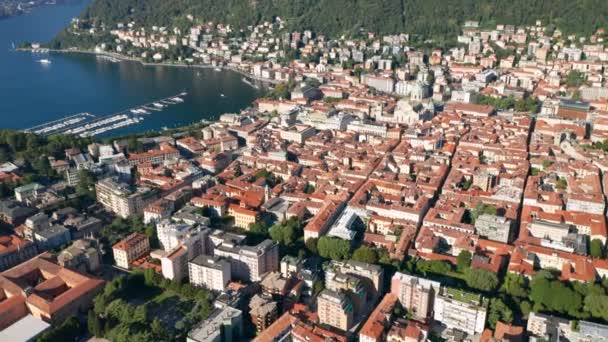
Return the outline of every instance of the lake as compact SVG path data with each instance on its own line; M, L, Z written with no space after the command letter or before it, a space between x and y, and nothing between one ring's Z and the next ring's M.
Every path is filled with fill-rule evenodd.
M136 62L111 62L92 55L55 53L39 54L11 51L12 44L18 45L23 42L46 42L84 10L88 1L75 5L41 6L30 13L0 21L0 128L23 129L78 113L87 112L100 116L109 115L186 91L183 103L169 106L160 112L152 111L141 123L105 133L113 135L146 131L188 124L205 119L213 119L224 113L237 112L251 105L254 100L261 95L261 91L243 82L241 74L229 71L159 66L144 66ZM38 63L39 59L49 59L51 64Z

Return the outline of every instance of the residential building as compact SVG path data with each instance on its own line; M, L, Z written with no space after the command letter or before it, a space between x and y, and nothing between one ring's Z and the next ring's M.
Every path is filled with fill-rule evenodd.
M398 301L397 297L393 293L389 293L384 296L382 300L370 315L359 332L359 342L383 342L386 334L386 330L390 323L393 311Z
M513 237L513 221L505 217L495 215L483 214L475 220L475 231L477 234L490 240L505 243L509 243Z
M159 149L155 150L151 150L141 153L133 153L129 155L128 159L131 166L135 166L144 163L150 163L154 165L162 164L165 160L176 159L179 157L179 152L176 148L171 145L167 143L161 143Z
M9 200L2 200L0 203L0 221L14 226L18 226L24 223L27 218L35 214L37 210L24 206L17 202Z
M228 258L231 264L231 272L234 278L250 281L260 281L265 273L279 270L279 260L278 245L271 240L266 240L255 246L246 246L229 239L224 239L221 244L215 247L213 255Z
M396 296L401 304L408 312L412 314L413 318L420 321L424 321L431 317L433 312L433 307L436 294L440 291L441 284L438 282L398 272L392 278L391 289L391 293Z
M34 240L38 246L39 250L48 250L56 248L61 246L66 245L71 241L71 237L70 230L61 225L53 225L41 230L39 230L34 232Z
M96 185L96 191L97 201L103 205L105 209L116 214L118 217L126 218L143 212L144 207L154 199L153 193L148 188L141 188L134 190L128 185L119 181L114 178L107 178L99 181Z
M204 232L203 228L197 225L190 225L190 224L174 222L170 220L164 220L157 224L157 235L159 242L161 248L166 251L170 251L182 244L191 245L193 240L199 240L203 238Z
M242 318L242 312L239 310L225 305L224 307L217 309L205 320L199 323L193 330L188 333L187 342L226 342L239 341L243 335Z
M459 330L471 335L483 332L486 320L488 300L479 295L452 288L442 288L435 301L434 310L434 320L440 322L449 329Z
M325 268L326 279L333 279L336 274L340 273L353 275L364 281L364 285L369 295L368 301L375 302L384 291L384 271L381 266L351 260L346 262L335 261L331 261Z
M347 296L342 293L326 289L317 296L317 312L319 316L319 322L342 330L347 331L353 326L353 306Z
M161 221L170 217L171 213L175 210L174 206L174 202L168 200L163 198L156 201L152 203L145 207L144 212L144 224L157 223Z
M204 286L209 289L221 292L225 289L231 278L230 262L224 259L203 255L199 255L188 263L189 269L189 279L191 284L197 286Z
M14 194L17 201L24 204L28 204L36 200L41 192L44 191L44 187L37 183L32 183L25 185L21 186L14 189Z
M113 246L113 251L115 263L117 266L125 269L130 269L133 261L148 253L150 250L149 238L145 235L140 233L133 233Z
M261 296L256 294L252 298L249 305L251 319L253 323L256 327L257 332L259 333L265 330L277 320L279 312L279 307L277 302L270 297L266 296Z

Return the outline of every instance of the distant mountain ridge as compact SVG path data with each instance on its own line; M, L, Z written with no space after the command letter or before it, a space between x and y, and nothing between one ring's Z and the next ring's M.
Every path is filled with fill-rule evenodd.
M554 24L566 33L591 34L598 28L608 26L608 1L604 0L94 0L83 14L83 18L100 20L108 25L132 20L142 25L157 25L166 26L182 22L187 14L206 20L236 25L254 24L278 16L288 20L291 29L310 29L333 36L351 33L361 28L381 34L400 33L416 34L426 38L441 38L453 37L458 33L463 22L469 20L479 21L483 24L534 24L536 20L542 20L543 24Z

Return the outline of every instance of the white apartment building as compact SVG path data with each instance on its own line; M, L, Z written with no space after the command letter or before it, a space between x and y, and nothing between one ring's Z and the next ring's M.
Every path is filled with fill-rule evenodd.
M224 259L204 255L200 255L192 260L188 263L189 269L189 279L191 284L197 286L204 286L210 290L223 291L228 283L230 282L231 278L230 262Z
M157 226L157 235L161 248L167 252L172 250L182 244L190 245L196 241L194 240L201 240L203 236L201 227L197 225L191 225L184 223L179 223L166 219L160 222Z
M107 178L100 181L96 184L96 191L97 201L103 205L105 209L114 213L118 216L123 218L127 218L132 215L142 213L143 209L150 201L154 199L148 188L142 188L135 190L131 189L128 185L121 183L116 179Z
M484 329L487 312L487 300L476 294L470 293L455 289L447 288L443 288L440 293L436 298L434 308L434 319L440 322L449 329L455 329L463 331L468 334L473 335L477 333L482 333Z

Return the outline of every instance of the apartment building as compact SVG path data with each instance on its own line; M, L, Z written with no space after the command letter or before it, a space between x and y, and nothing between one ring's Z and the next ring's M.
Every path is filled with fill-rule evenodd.
M239 341L243 335L242 311L228 306L216 309L206 320L200 322L193 330L188 333L187 342L226 342Z
M478 235L485 237L490 240L505 243L509 243L513 236L513 221L504 217L494 215L482 214L477 219L475 222L475 230Z
M170 251L182 244L191 245L196 240L200 240L204 239L204 232L203 228L197 225L190 225L190 224L174 222L170 220L163 220L157 224L157 236L161 248L166 251Z
M326 280L333 279L338 273L353 275L365 281L364 283L369 294L368 300L375 301L382 293L384 289L384 272L381 266L351 260L346 262L332 261L325 267Z
M397 272L392 278L391 285L391 293L396 296L403 307L413 315L414 319L424 321L431 317L436 294L440 291L441 284L438 282Z
M197 286L204 286L209 289L217 291L223 291L231 279L230 262L224 259L203 255L199 255L188 263L189 273L189 279L191 284Z
M256 294L252 298L249 305L251 319L253 323L256 327L257 332L259 333L263 331L273 324L277 320L279 312L279 307L277 302L272 300L272 298L268 296L261 296Z
M471 335L483 332L487 313L488 300L480 295L466 292L461 290L450 288L442 288L436 299L434 309L434 319L441 323L449 329L454 329L459 330Z
M319 316L319 322L342 330L347 331L353 326L353 306L347 296L342 293L326 289L320 293L317 299L317 312Z
M206 253L207 251L206 241L210 231L209 229L198 229L200 230L195 230L185 235L180 239L175 239L176 244L167 244L167 246L173 248L166 250L167 254L161 258L162 273L165 278L180 281L189 276L189 267L188 262L198 256Z
M103 205L105 209L116 214L118 216L123 218L142 213L145 206L155 199L153 192L146 188L132 189L129 185L122 183L116 178L107 178L100 181L96 185L96 191L97 201Z
M165 160L176 159L179 157L179 151L174 147L167 143L162 143L158 150L151 150L146 152L140 153L134 153L129 155L128 159L131 166L136 166L140 164L149 162L155 165L162 164Z
M245 246L240 243L230 239L224 239L221 244L215 247L213 255L227 258L231 264L231 273L235 278L248 281L261 281L262 275L268 272L278 271L279 267L279 260L278 245L271 240L266 240L255 246Z
M133 233L113 246L113 251L115 263L117 266L125 269L130 269L133 261L148 253L150 250L149 238L145 235L140 233Z

